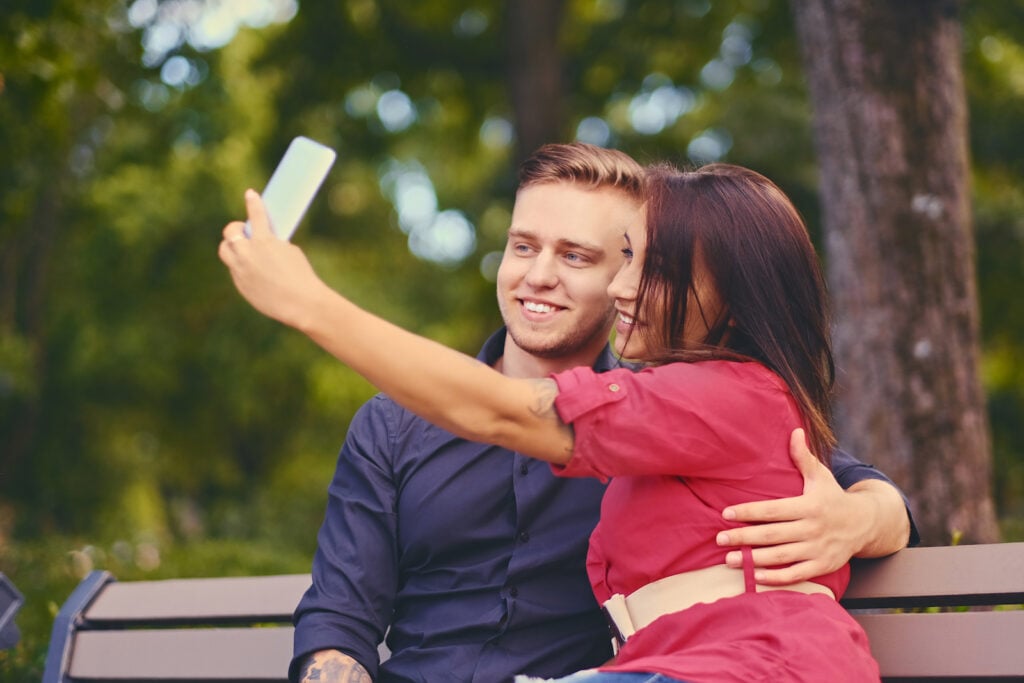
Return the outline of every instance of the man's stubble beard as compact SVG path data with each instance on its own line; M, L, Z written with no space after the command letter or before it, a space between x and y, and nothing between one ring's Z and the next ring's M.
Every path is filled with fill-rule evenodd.
M593 320L587 325L581 328L570 330L567 334L537 343L530 341L525 334L519 334L515 327L505 322L509 335L518 348L536 357L550 360L572 355L580 351L599 338L603 344L608 341L613 320L616 313L614 307L609 307L607 314L603 319Z

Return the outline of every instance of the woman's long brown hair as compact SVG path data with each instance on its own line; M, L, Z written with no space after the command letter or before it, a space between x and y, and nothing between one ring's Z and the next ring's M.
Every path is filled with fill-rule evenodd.
M659 338L647 340L653 350L650 361L659 363L720 358L758 361L774 371L786 382L806 421L809 446L826 463L836 443L830 422L830 397L834 379L834 362L831 349L827 295L820 264L802 218L784 193L767 178L747 168L726 164L712 164L693 171L680 171L668 165L652 167L648 175L647 229L648 245L637 303L638 311L646 311L645 301L665 300L667 321ZM702 345L684 347L681 341L688 308L688 292L696 293L694 274L697 259L721 300L720 315L706 322L709 330ZM698 299L699 315L708 312Z

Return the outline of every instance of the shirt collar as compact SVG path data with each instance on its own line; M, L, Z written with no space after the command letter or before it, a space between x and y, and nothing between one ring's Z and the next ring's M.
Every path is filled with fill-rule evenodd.
M477 359L492 367L504 353L504 346L507 332L507 328L503 326L489 337L478 354ZM603 372L618 367L631 367L625 362L620 360L612 353L610 346L606 344L593 365L593 369L598 372Z

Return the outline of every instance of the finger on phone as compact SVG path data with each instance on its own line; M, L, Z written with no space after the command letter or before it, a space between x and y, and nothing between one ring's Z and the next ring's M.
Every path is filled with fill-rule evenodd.
M251 188L245 191L245 199L248 218L245 232L247 237L262 237L271 236L272 234L263 201L258 192Z

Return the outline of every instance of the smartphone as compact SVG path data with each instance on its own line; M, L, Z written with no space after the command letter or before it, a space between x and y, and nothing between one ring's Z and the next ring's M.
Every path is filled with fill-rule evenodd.
M319 189L336 158L336 151L307 137L300 136L293 139L263 191L262 196L272 231L281 240L290 240L309 205ZM251 233L247 222L245 232L248 237Z

